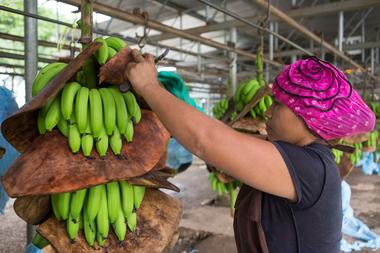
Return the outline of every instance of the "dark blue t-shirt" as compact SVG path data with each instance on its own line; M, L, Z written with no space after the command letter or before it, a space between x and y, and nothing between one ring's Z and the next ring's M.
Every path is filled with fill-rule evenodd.
M273 142L281 154L287 166L294 184L298 198L297 203L292 203L286 199L269 194L263 192L262 203L262 223L268 247L271 253L338 253L341 239L342 218L341 195L341 179L332 153L326 146L315 143L302 147L283 142Z

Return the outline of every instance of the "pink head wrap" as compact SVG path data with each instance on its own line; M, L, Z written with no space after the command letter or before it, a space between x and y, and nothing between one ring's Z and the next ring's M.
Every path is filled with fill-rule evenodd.
M289 107L294 113L302 118L311 130L325 140L329 140L371 131L375 125L375 115L352 87L345 75L333 65L327 62L314 57L303 60L299 60L292 64L285 67L284 71L277 76L273 85L273 93L277 100Z

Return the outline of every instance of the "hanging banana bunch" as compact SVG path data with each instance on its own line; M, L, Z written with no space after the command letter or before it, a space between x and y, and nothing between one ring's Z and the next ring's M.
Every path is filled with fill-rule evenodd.
M227 183L220 181L214 172L210 172L212 173L209 173L209 178L211 190L216 193L220 196L230 194L230 206L231 210L234 210L235 205L237 197L237 189L240 185L240 184L237 180Z
M75 241L80 230L83 229L86 241L92 247L96 241L99 246L103 246L109 235L110 228L111 226L120 241L124 240L128 230L134 232L137 226L137 216L136 211L141 205L143 201L145 193L145 187L132 185L126 181L112 182L102 185L95 186L87 189L83 189L70 193L51 194L51 203L54 215L58 221L66 221L66 226L67 234L71 241Z
M229 106L229 102L227 98L223 98L217 103L216 103L212 110L213 110L213 114L216 119L222 119L227 110Z
M117 87L97 88L97 75L98 65L104 64L109 60L119 51L127 45L124 41L116 37L110 37L106 39L98 38L94 40L102 44L92 57L87 60L72 82L67 83L58 95L38 112L37 123L39 133L44 134L51 131L56 127L68 140L69 146L72 152L77 153L80 149L85 157L90 156L93 149L95 148L101 157L106 156L109 146L115 155L120 156L124 137L127 142L133 142L134 125L139 123L141 119L141 110L133 93L129 91L126 93L121 93ZM35 97L67 64L58 62L49 64L38 73L33 84L32 92Z

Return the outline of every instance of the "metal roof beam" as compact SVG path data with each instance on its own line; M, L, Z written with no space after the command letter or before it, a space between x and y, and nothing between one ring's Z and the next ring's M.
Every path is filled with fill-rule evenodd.
M256 54L251 53L235 48L229 46L225 44L214 41L203 37L190 34L186 33L179 29L174 28L163 24L153 20L148 20L147 26L153 29L158 30L162 32L175 34L176 36L201 43L212 47L231 52L235 52L239 55L250 57L254 60L256 59ZM126 12L121 11L115 8L103 4L97 3L93 4L94 11L107 15L112 16L119 19L141 25L145 23L144 18L138 15L133 14ZM73 5L77 6L80 4L80 0L60 0L63 2ZM280 63L275 61L271 61L267 59L264 59L264 63L265 62L277 67L283 67Z
M286 12L289 17L296 18L331 15L339 11L352 11L364 9L372 7L380 4L380 0L348 0L350 1L336 2L330 3L317 5L312 7L305 7L292 10L287 10ZM231 27L242 27L247 25L234 19L226 22L208 25L189 29L183 30L186 32L192 34L198 34L215 31L227 29ZM170 34L165 35L157 35L150 38L153 41L175 38L176 36ZM247 19L254 22L257 21L258 16L252 16L245 19ZM279 20L275 17L273 17L273 21Z

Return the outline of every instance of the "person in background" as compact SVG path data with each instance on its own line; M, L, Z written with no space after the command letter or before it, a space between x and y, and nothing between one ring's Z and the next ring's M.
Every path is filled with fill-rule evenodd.
M267 131L269 140L264 140L235 131L221 122L211 118L178 99L160 86L153 58L150 54L141 55L137 50L129 50L133 59L126 68L125 75L130 81L135 91L143 97L160 119L168 130L183 146L209 164L222 169L228 174L243 182L236 204L234 223L235 239L238 251L246 253L267 252L338 253L340 247L342 223L341 178L330 148L334 146L329 141L352 135L371 131L375 125L375 115L364 102L341 71L333 65L315 57L299 60L288 66L275 78L272 89L275 100L268 113Z

